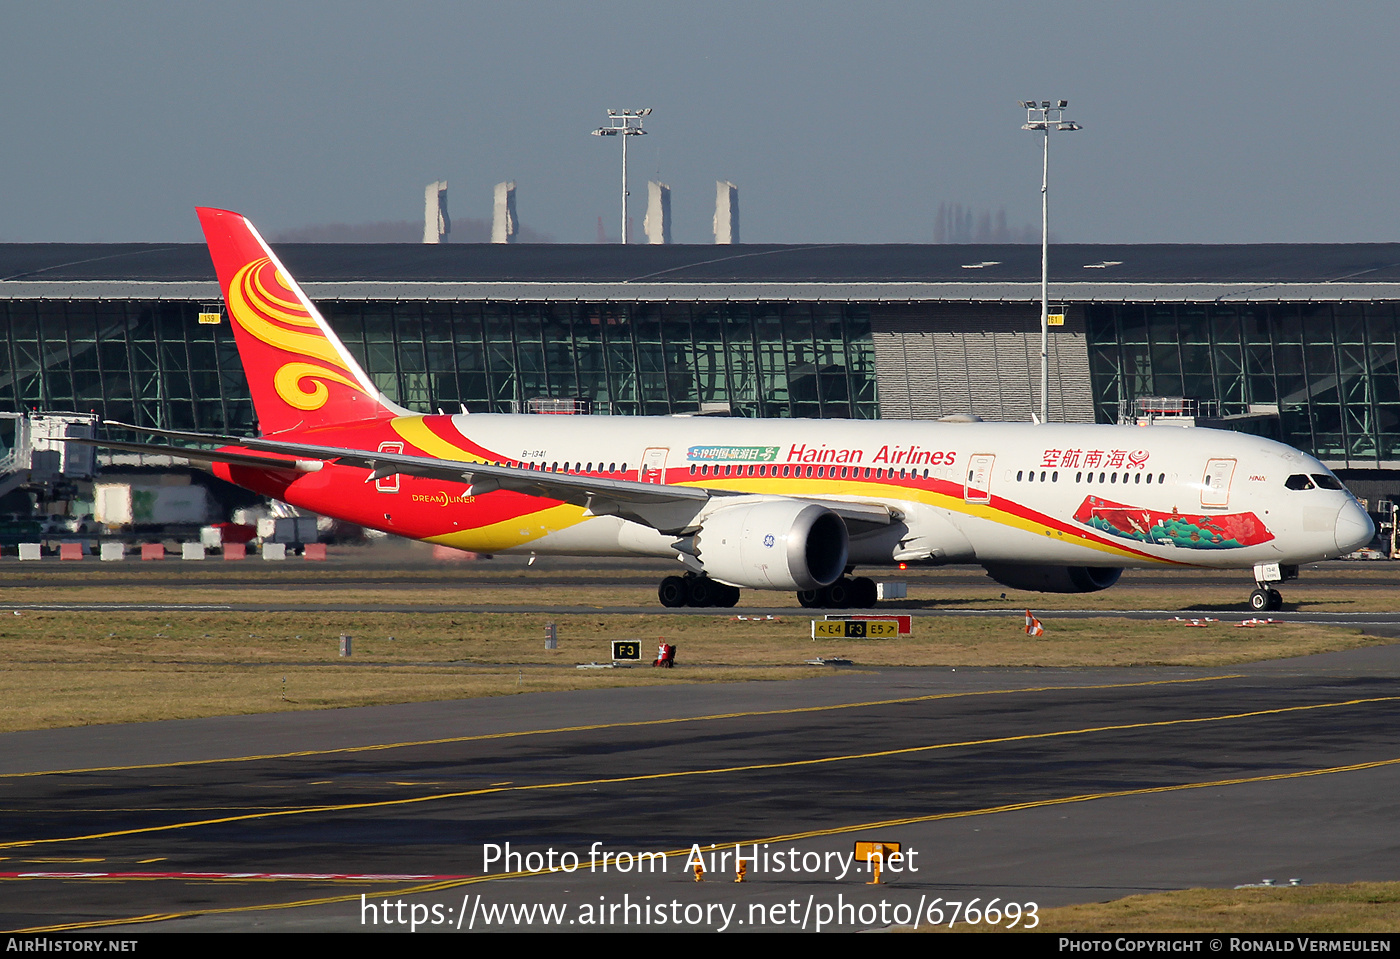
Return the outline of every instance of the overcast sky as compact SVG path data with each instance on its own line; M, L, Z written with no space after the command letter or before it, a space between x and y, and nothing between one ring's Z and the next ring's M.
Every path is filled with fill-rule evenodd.
M7 4L0 25L0 241L195 241L194 205L224 206L248 214L268 235L316 224L420 219L424 184L447 178L452 216L489 218L493 183L514 178L522 223L564 242L593 242L599 217L617 235L620 141L589 136L611 107L653 107L646 135L630 141L634 235L639 234L649 177L671 184L676 242L710 243L716 179L738 184L745 242L929 242L940 202L1006 214L1012 228L1038 224L1041 139L1021 129L1020 98L1066 98L1083 131L1051 137L1051 225L1058 239L1077 242L1400 241L1400 7L1385 2L863 2L499 2L235 2L52 2Z

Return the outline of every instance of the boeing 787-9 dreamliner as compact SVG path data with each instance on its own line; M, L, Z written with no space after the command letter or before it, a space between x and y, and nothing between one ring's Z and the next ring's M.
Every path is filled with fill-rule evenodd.
M311 511L406 537L486 553L669 557L678 568L658 586L664 606L734 606L742 588L795 591L805 607L871 607L876 584L853 569L908 564L979 564L998 582L1016 589L1081 593L1110 587L1126 567L1253 569L1257 586L1250 599L1255 610L1279 607L1278 582L1295 575L1298 564L1342 555L1370 542L1375 530L1367 512L1319 460L1294 448L1254 436L1199 428L1004 423L476 414L423 415L398 407L377 389L248 220L232 211L198 210L251 390L261 436L233 437L150 430L164 445L103 441L109 447L179 454L231 482Z

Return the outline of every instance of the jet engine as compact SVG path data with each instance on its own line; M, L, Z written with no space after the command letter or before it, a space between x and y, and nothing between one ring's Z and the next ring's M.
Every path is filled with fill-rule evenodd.
M817 504L780 500L725 507L707 517L693 539L690 550L710 578L735 586L766 589L811 590L828 586L842 576L848 563L848 533L844 522L839 515Z
M988 575L998 583L1016 589L1057 593L1080 593L1101 591L1114 585L1120 578L1123 569L1115 567L1090 567L1036 566L1005 564L984 564Z

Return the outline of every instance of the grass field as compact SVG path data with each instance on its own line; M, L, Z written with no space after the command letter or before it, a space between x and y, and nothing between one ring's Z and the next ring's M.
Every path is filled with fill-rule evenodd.
M842 656L858 667L897 666L987 667L1172 665L1213 667L1377 644L1353 630L1294 624L1243 629L1222 623L1195 629L1176 622L1114 619L1059 620L1045 612L1046 636L1027 637L1022 614L970 619L915 618L913 634L890 640L812 640L809 613L746 622L727 615L574 615L558 618L558 649L544 649L545 614L524 614L179 611L175 612L24 610L0 615L0 731L287 710L328 708L625 685L819 678L827 669L804 665L811 658ZM609 661L612 639L639 639L645 658L662 638L679 649L677 669L579 670L576 664ZM352 636L353 656L339 657L341 634Z

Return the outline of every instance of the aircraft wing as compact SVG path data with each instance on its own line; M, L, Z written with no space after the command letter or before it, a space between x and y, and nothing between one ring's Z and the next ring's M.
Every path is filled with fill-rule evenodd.
M237 437L145 428L116 423L104 423L111 427L145 433L171 440L239 448L253 453L222 449L207 449L92 439L86 443L133 452L184 457L196 463L220 462L257 468L315 472L328 462L368 469L366 483L399 474L466 484L468 496L504 490L582 506L590 515L615 515L669 533L689 532L699 525L698 520L716 498L753 497L752 493L696 486L679 486L455 460L301 443L262 437ZM809 497L790 497L821 504L854 526L885 526L900 518L897 511L881 504L857 503ZM258 456L254 453L270 453L275 456Z
M243 454L231 451L219 451L116 441L94 438L65 437L63 441L143 454L173 456L188 460L194 465L205 467L217 462L263 469L277 469L295 472L315 472L324 467L325 461L321 459L287 459L278 457Z

